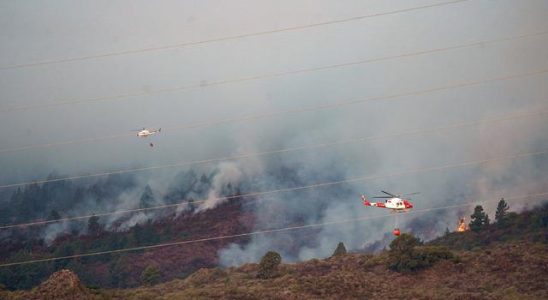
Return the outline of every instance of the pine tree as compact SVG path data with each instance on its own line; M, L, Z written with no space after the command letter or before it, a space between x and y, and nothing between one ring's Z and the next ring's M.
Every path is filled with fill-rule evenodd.
M490 222L488 216L484 211L482 206L481 205L477 205L474 210L474 212L471 216L471 221L469 225L470 230L475 231L473 232L478 232L487 226Z
M139 208L148 208L154 205L154 198L152 190L149 185L146 185L146 186L141 196L139 204Z
M339 256L343 255L347 253L347 251L343 243L341 242L340 242L334 252L332 256L332 257Z
M157 233L154 228L154 226L152 222L153 221L149 219L143 226L141 232L140 242L143 243L150 244L155 243L159 241L159 237Z
M88 220L88 227L87 225L88 233L89 235L96 236L100 234L103 230L102 226L99 223L99 217L98 217L94 215Z
M48 220L56 220L61 219L61 217L59 213L55 210L51 210L50 214L47 219Z
M497 208L495 215L495 221L497 222L497 226L503 227L506 223L507 217L507 212L509 209L509 207L506 201L505 201L503 197L499 202Z

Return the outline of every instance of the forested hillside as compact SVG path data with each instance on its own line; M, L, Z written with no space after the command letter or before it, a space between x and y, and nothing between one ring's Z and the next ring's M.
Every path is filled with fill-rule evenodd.
M267 254L259 264L249 264L235 268L212 268L202 269L183 279L178 279L162 284L155 284L155 271L149 271L144 277L143 287L131 289L89 289L80 284L75 276L66 273L56 275L36 289L29 292L5 292L1 295L6 299L40 299L45 296L65 294L86 299L244 299L419 299L545 299L548 295L547 267L548 259L548 202L542 206L519 214L505 213L497 218L497 222L487 224L475 231L449 233L429 243L423 243L409 234L403 234L392 242L388 250L376 255L360 253L347 253L344 244L339 244L330 258L313 260L294 264L287 264L274 252ZM69 287L58 288L68 281L74 283Z

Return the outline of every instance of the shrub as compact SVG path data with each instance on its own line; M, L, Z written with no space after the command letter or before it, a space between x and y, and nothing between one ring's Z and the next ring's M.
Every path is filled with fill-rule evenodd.
M439 246L422 246L422 242L410 234L403 234L390 243L390 250L388 254L388 265L389 269L399 272L411 272L426 268L441 260L448 259L453 259L456 257L447 248Z
M259 270L257 276L258 278L265 279L271 278L276 276L278 266L281 262L281 257L279 253L272 251L268 251L263 257L259 265Z
M141 279L144 284L151 285L158 283L160 279L160 273L158 269L156 267L152 266L148 266L141 274Z
M455 255L447 248L442 246L421 246L415 248L416 253L419 258L420 264L423 267L428 267L441 260L455 259Z
M421 244L420 240L409 234L404 233L395 239L391 242L390 247L388 261L388 267L392 270L400 272L412 271L417 268L418 262L416 258L416 254L414 248Z

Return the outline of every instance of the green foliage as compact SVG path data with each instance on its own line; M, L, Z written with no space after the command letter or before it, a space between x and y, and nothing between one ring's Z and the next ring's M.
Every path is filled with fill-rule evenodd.
M400 236L393 240L389 246L390 248L390 253L403 253L407 252L412 249L416 246L422 245L422 242L418 239L412 235L407 233L404 233L400 235Z
M82 262L77 259L72 259L65 267L65 268L75 273L82 282L83 282L88 286L99 286L100 284L96 275L91 273L90 273L88 269Z
M174 226L169 221L154 223L150 221L142 223L125 231L112 232L106 231L103 220L95 216L82 223L73 223L64 231L59 230L54 240L47 244L43 239L42 228L32 227L6 230L6 239L1 240L0 255L2 262L20 261L92 252L98 252L177 240L179 235L184 235L188 239L205 230L199 228L186 231L173 230ZM130 175L116 175L96 180L93 184L72 182L63 180L41 184L31 184L14 190L4 195L4 200L0 204L0 225L26 222L38 219L43 220L59 219L68 214L74 214L78 206L103 207L105 203L118 203L120 196L127 192L142 189L135 202L141 207L152 207L156 201L152 188L143 186ZM59 260L54 262L31 265L27 268L21 267L0 268L0 283L5 284L8 289L30 288L45 280L53 271L68 267L78 272L84 284L98 284L104 287L126 287L138 284L141 270L137 271L133 262L120 259L128 254L83 257L77 260ZM184 173L168 190L168 194L173 193L172 201L178 202L190 195L199 199L206 197L210 191L214 172L200 177L191 170ZM210 263L209 258L201 261L197 260L177 266L181 270L190 271ZM239 187L228 184L226 188L227 193L237 193ZM173 270L163 272L162 277L173 276ZM208 256L198 252L192 255L199 257ZM47 178L54 179L62 176L53 174ZM17 260L14 256L19 252L23 253ZM82 237L83 231L89 234Z
M161 277L160 274L159 269L154 266L148 266L141 274L141 280L144 284L149 285L153 285L159 282Z
M509 209L509 207L503 197L499 202L497 208L495 215L495 219L498 227L505 227L507 224L507 212Z
M400 272L411 271L415 269L417 265L416 256L414 249L417 246L422 245L421 241L412 235L411 234L403 233L398 237L391 242L390 247L388 259L388 267L392 270Z
M505 241L528 241L548 244L548 236L544 232L548 226L548 202L545 203L531 210L519 213L513 212L506 212L503 219L504 226L500 226L498 222L492 225L487 225L483 229L478 232L474 232L452 233L448 235L440 237L430 242L430 244L447 246L452 249L469 250L476 248L480 249L495 242Z
M56 220L61 219L61 217L59 213L55 210L53 210L55 209L51 210L50 214L47 219L48 220Z
M150 219L146 223L142 224L136 224L132 231L134 240L136 241L138 245L143 245L152 244L158 242L159 238L158 233L154 230L154 225Z
M277 270L278 266L281 262L281 257L279 253L272 251L268 251L263 257L259 265L259 269L257 277L263 279L274 278L277 274Z
M426 268L441 260L448 259L452 259L455 257L446 247L434 246L422 246L422 242L410 234L402 234L390 244L390 250L388 254L388 265L389 269L399 272L411 272Z
M71 256L71 255L75 254L74 248L74 244L63 244L58 247L57 247L53 253L54 256L57 257ZM69 262L70 261L65 259L63 260L58 260L53 262L54 268L57 270L65 268L65 267Z
M340 242L339 242L337 247L332 255L332 257L344 255L348 252L347 251L344 245L344 243Z
M148 184L147 184L142 195L141 196L139 204L139 208L148 208L154 205L154 198L152 190Z
M484 211L482 206L481 205L477 205L474 210L474 212L471 216L471 221L469 225L470 230L471 230L475 232L479 232L480 231L489 225L489 220L488 216Z
M112 286L117 287L125 287L125 281L129 278L131 274L130 270L131 262L126 256L121 256L114 260L109 264L109 268L110 282Z
M95 216L89 217L87 229L88 230L88 234L92 236L98 236L103 230L102 226L101 225L98 221L99 221L99 217Z
M423 267L428 267L441 260L453 259L456 257L447 247L439 246L420 246L415 248L415 250Z
M53 272L52 263L38 263L36 264L26 264L0 268L0 282L9 289L28 289L38 284L47 276ZM28 251L20 250L9 258L6 262L16 262L23 261L35 258Z

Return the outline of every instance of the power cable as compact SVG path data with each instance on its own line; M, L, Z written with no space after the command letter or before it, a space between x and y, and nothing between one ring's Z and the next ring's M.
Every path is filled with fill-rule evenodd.
M317 106L306 107L297 109L283 110L271 112L265 112L218 120L192 123L178 126L164 128L162 131L163 134L172 130L181 130L211 127L235 122L248 121L252 121L289 114L293 114L311 112L340 108L341 107L355 105L373 101L393 100L404 97L422 95L445 90L461 88L480 85L494 82L519 79L546 74L548 70L541 70L532 72L495 77L476 81L466 81L450 85L389 95L370 97L366 98L360 97L355 97L329 104ZM11 148L6 148L0 149L0 153L19 151L58 146L94 142L132 136L135 134L120 134L91 138L79 139L41 144L37 144Z
M4 108L0 108L0 112L8 112L26 110L75 104L102 102L114 100L118 100L135 97L166 93L176 92L193 89L229 84L258 80L277 78L285 76L328 70L366 64L370 63L410 57L459 49L473 47L482 47L489 44L526 38L548 34L548 31L541 32L530 33L509 37L505 37L496 39L480 41L442 48L438 48L390 56L362 60L351 62L315 67L276 73L258 75L246 77L216 81L208 83L203 83L146 91L131 92L123 94L96 97L90 98L55 101L45 103L24 105Z
M379 218L384 218L394 216L391 214L384 214L386 215L375 216L371 216L349 219L345 219L320 223L311 224L263 230L245 233L212 237L190 240L135 247L104 251L94 252L40 259L31 260L9 263L0 264L0 267L5 267L30 264L43 262L47 262L84 257L103 255L107 254L120 253L144 250L173 246L183 245L203 242L230 239L258 235L275 233L294 230L305 229L356 222ZM439 210L469 206L477 203L477 201L463 204L422 209L416 209L406 213L409 214L414 214L438 210ZM548 195L548 191L543 193L506 198L508 200L514 200L523 199Z
M322 143L267 151L243 154L238 155L200 160L180 162L153 166L125 169L82 175L76 175L57 178L53 178L37 180L8 184L0 185L0 189L11 188L34 184L40 184L56 182L67 180L73 180L89 178L101 177L118 174L122 174L163 169L168 168L172 168L217 162L228 160L233 160L284 153L308 149L320 148L324 147L355 143L407 135L426 133L485 123L493 123L528 117L545 115L548 111L545 110L509 115L500 118L492 119L487 119L476 121L459 123L446 126L410 131L387 135L367 137L362 137L349 139L328 143Z
M319 183L305 186L286 188L260 192L252 192L239 195L211 198L210 201L219 201L247 197L253 197L269 195L277 193L297 191L337 185L353 182L373 180L403 176L430 172L481 164L498 161L511 160L524 157L542 155L548 153L548 150L541 151L525 153L521 153L489 159L478 160L446 165L435 167L420 168L401 172L391 173L380 175L366 176L353 178L349 178L342 180ZM179 206L188 204L190 202L180 202L175 204L160 205L146 208L141 208L121 210L109 212L86 215L63 218L52 220L36 221L24 223L0 226L0 229L6 229L18 227L24 227L49 224L66 221L81 220L87 219L93 216L99 217L120 214L149 211L170 208L175 208ZM199 201L194 201L191 203L202 203L207 200L201 200Z
M89 60L125 55L175 49L206 44L254 37L278 33L303 30L311 28L351 22L358 21L370 18L397 14L410 12L425 9L444 6L469 1L467 0L456 0L445 2L390 11L363 15L347 18L302 25L288 27L277 29L235 35L208 39L191 42L185 42L168 45L145 48L128 50L115 52L110 52L70 58L45 60L43 61L0 66L0 70L17 69L65 63Z

